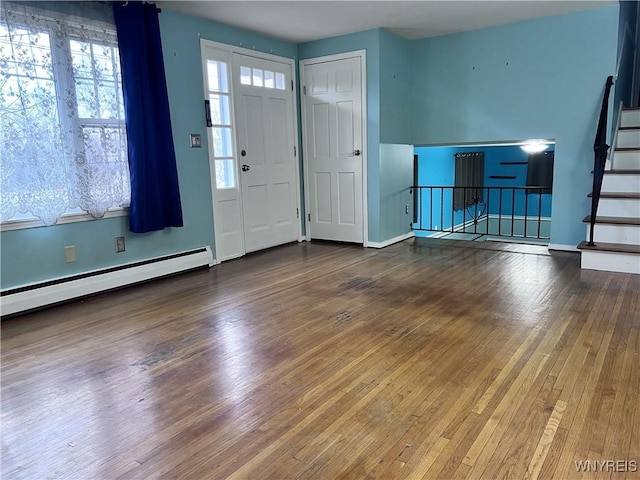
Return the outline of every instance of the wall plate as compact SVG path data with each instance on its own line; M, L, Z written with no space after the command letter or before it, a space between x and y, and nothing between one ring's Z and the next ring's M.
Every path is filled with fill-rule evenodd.
M72 245L73 246L65 246L65 259L66 263L71 263L76 262L77 259L76 254L76 247Z
M115 249L116 253L120 253L125 251L125 238L121 236L122 237L115 237Z
M201 148L202 144L201 143L201 135L199 134L192 134L194 133L190 134L190 147L193 148Z

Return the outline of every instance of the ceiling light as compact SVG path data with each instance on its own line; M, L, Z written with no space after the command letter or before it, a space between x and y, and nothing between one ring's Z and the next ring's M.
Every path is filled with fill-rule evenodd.
M546 143L540 140L531 140L526 143L520 146L524 151L531 154L543 152L545 150L550 146Z

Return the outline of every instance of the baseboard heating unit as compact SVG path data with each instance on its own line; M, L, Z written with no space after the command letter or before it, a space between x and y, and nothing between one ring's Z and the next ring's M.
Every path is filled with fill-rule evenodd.
M209 246L192 250L111 267L12 288L0 292L0 314L5 317L86 296L119 288L141 282L207 266L213 266L214 260Z

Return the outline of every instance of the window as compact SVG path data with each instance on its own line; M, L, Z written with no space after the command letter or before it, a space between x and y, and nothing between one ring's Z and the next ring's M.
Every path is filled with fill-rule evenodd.
M207 86L212 125L211 132L216 178L216 188L221 189L235 188L236 184L235 177L233 140L234 136L230 110L229 74L226 61L207 60Z
M242 85L246 85L271 89L285 90L285 74L280 72L276 72L243 66L240 66L240 82Z
M532 193L536 194L540 193L545 194L552 194L554 159L554 151L549 152L543 152L528 155L527 178L526 185L532 187L541 187L541 190L528 190L527 193Z
M21 220L39 219L40 224L51 225L71 214L88 214L94 218L102 217L108 211L129 206L130 190L122 91L116 33L109 6L92 2L77 2L72 16L58 3L46 3L42 6L3 2L0 12L0 64L4 73L0 77L0 133L2 144L2 163L0 193L1 205L0 220L4 229ZM83 8L91 19L78 16L78 8Z
M475 187L473 188L454 188L454 209L459 210L478 202L482 203L484 198L484 152L471 152L467 153L455 153L455 187Z

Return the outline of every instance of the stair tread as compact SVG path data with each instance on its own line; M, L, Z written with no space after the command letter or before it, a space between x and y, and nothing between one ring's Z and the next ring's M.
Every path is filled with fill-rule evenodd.
M636 147L617 147L614 149L615 151L626 152L640 151L640 146Z
M627 199L640 199L640 192L601 192L600 198L606 198ZM589 192L588 197L590 198L594 195Z
M635 175L640 174L640 169L612 169L608 170L605 170L604 173L605 174L628 175Z
M621 126L620 125L619 130L623 130L627 131L632 130L640 130L640 126Z
M587 241L582 241L577 248L581 250L600 251L614 252L623 253L640 254L640 245L622 244L617 243L595 242L595 245L592 246L588 245Z
M639 111L640 109L640 107L623 107L622 110L625 111Z
M600 216L596 216L596 224L608 224L631 225L640 225L640 217L620 217ZM590 215L587 215L583 220L584 223L590 223Z

